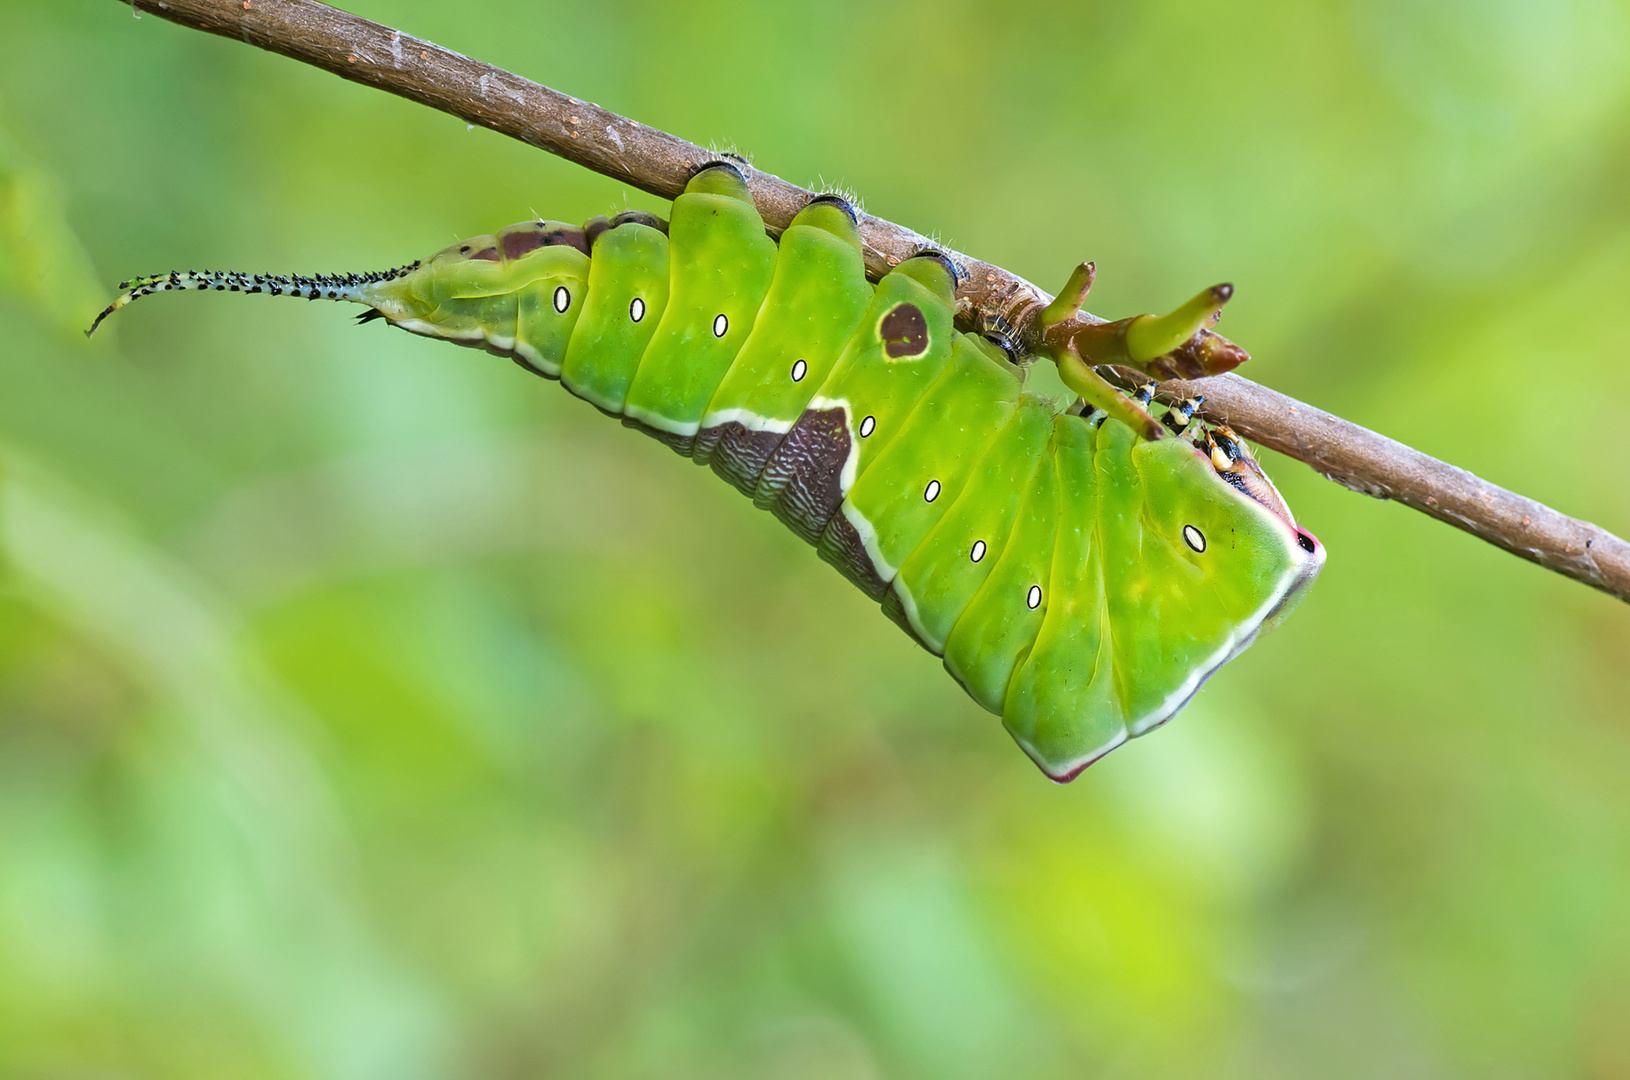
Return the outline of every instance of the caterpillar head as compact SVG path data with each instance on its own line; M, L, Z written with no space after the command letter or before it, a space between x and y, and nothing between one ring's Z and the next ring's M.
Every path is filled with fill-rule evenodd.
M1229 648L1214 658L1217 666L1246 648L1260 632L1278 625L1301 603L1324 567L1327 552L1314 536L1296 524L1286 503L1239 441L1226 432L1212 444L1203 440L1167 439L1138 445L1132 454L1146 494L1141 511L1149 528L1165 542L1149 548L1151 564L1167 567L1161 579L1149 581L1144 599L1153 607L1161 589L1186 594L1184 635L1221 643L1231 633ZM1208 624L1206 611L1223 621Z

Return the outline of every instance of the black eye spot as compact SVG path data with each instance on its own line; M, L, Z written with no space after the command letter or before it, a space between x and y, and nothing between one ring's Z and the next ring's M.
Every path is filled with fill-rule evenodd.
M1297 539L1299 546L1308 553L1313 553L1316 549L1315 545L1311 538L1304 534L1299 533Z

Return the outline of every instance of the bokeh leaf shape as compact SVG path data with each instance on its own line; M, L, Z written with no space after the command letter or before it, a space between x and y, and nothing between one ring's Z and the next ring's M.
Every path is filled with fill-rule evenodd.
M16 297L56 329L72 334L81 331L85 312L97 309L103 290L97 286L90 258L69 224L66 201L53 177L36 165L21 151L0 121L0 296Z

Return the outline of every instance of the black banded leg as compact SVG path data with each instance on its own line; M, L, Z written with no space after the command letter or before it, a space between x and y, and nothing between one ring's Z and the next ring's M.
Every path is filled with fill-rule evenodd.
M1162 421L1165 427L1174 434L1181 436L1192 421L1195 413L1204 401L1204 395L1184 399L1172 405Z
M1108 414L1103 410L1090 405L1083 399L1079 398L1064 411L1069 415L1079 416L1091 427L1096 428L1106 419Z
M1205 432L1209 451L1214 465L1219 471L1227 471L1243 459L1248 461L1253 460L1230 430L1226 428L1209 429Z
M1270 509L1294 528L1295 518L1277 489L1259 466L1242 440L1228 426L1220 424L1206 431L1204 444L1196 438L1195 443L1202 451L1208 452L1213 466L1223 479Z

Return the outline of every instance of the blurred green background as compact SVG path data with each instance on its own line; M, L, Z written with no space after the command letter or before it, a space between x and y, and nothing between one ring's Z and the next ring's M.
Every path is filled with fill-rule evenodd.
M789 534L709 474L497 358L348 322L349 309L228 296L148 300L87 343L79 333L123 276L193 266L309 271L381 269L534 214L573 219L658 201L437 112L99 0L0 0L0 1077L372 1080L436 1078L1627 1077L1630 1063L1630 608L1406 510L1354 495L1271 453L1264 462L1331 556L1323 579L1294 618L1221 674L1176 722L1055 788L919 648ZM356 10L804 182L849 184L871 209L1053 288L1082 257L1100 267L1091 308L1110 317L1168 307L1214 280L1239 286L1222 328L1256 355L1245 373L1623 534L1630 529L1623 404L1630 395L1630 5L1612 0L1295 3L687 3L356 0Z

